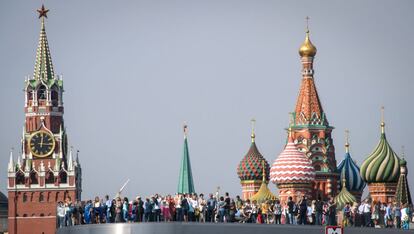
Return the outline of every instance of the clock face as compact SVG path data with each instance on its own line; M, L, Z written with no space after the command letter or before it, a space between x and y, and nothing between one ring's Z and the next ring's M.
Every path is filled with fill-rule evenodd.
M33 155L39 157L45 157L49 155L53 152L55 145L55 141L53 136L49 133L45 131L38 131L34 133L33 133L29 141L29 143L30 149Z

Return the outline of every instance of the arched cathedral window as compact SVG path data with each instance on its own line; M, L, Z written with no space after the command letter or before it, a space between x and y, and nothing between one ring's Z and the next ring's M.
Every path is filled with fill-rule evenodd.
M46 99L47 95L47 91L45 86L43 85L41 85L38 90L37 92L37 96L38 100L42 99Z

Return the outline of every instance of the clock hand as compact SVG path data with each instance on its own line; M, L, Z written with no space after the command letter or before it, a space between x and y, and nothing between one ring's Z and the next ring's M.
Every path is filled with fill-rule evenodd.
M44 146L43 145L43 134L41 134L41 140L40 147Z

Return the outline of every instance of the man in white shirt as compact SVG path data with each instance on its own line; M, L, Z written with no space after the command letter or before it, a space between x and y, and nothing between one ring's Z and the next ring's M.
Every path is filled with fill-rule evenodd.
M66 214L66 210L63 204L63 202L58 202L57 210L58 224L58 228L61 228L65 226L65 222L64 224Z
M360 205L358 207L358 222L359 226L365 226L364 210L364 206L365 202L363 200Z
M371 225L371 205L368 199L367 199L364 204L363 215L364 215L365 227L370 227Z

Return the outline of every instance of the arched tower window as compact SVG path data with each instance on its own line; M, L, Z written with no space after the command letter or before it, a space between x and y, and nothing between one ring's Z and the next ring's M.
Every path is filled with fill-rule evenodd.
M30 86L28 86L26 90L26 100L30 103L28 104L32 104L29 102L33 101L33 88Z
M53 106L57 106L59 102L59 94L58 89L55 85L52 89L51 94L51 98L52 104Z
M27 202L27 195L28 194L24 193L22 199L24 203Z
M16 183L17 185L21 185L25 184L25 180L24 173L20 171L19 170L16 174Z
M39 197L39 202L44 202L44 196L43 192L40 192Z
M31 171L30 176L30 184L36 184L40 183L38 181L38 175L35 171Z
M67 183L67 174L66 172L62 170L59 175L59 179L60 183Z
M49 171L46 173L46 184L53 184L55 182L55 178L54 177L53 172Z
M43 85L42 85L38 88L37 95L37 99L39 100L43 99L44 101L47 97L47 91L45 86Z

